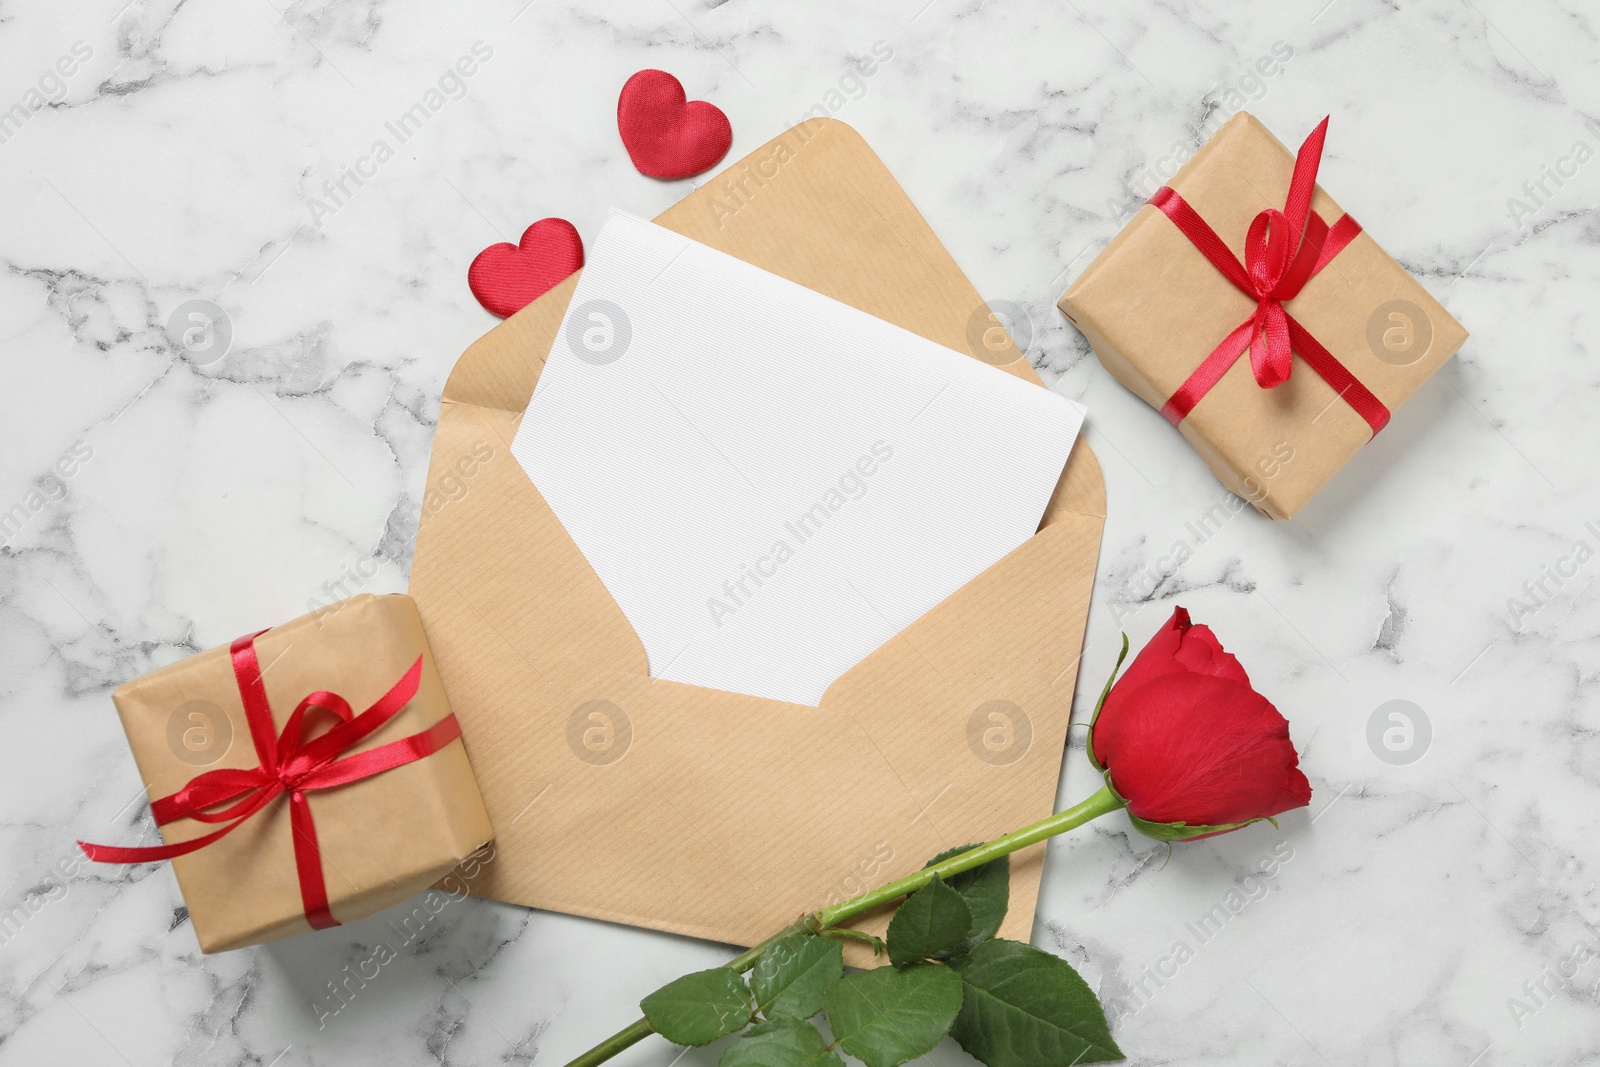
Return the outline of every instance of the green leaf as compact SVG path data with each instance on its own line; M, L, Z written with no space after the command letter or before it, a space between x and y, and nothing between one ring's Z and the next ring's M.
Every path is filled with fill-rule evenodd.
M820 1034L809 1022L792 1018L779 1018L757 1024L741 1036L721 1057L718 1067L844 1067L843 1061L826 1047Z
M1092 990L1065 960L1026 944L1002 939L985 942L953 965L964 983L964 1002L951 1034L964 1049L989 1067L1056 1067L1071 1063L1091 1063L1124 1058L1112 1038L1102 1009Z
M760 1009L768 1018L781 1017L808 1019L822 1010L824 993L843 976L842 947L839 942L797 932L782 939L766 948L752 970L751 987Z
M908 967L883 967L848 977L832 987L824 1001L831 1028L840 1047L870 1067L893 1067L930 1051L951 1028L962 1003L962 978L947 966L919 962Z
M972 912L963 897L936 876L930 884L911 894L897 910L889 923L887 937L890 960L897 967L926 958L944 959L965 947L973 925Z
M740 975L723 967L684 975L645 997L640 1006L650 1027L672 1042L683 1045L700 1046L749 1025L755 1008L754 1000Z
M945 883L963 897L971 912L973 923L965 948L970 949L994 936L999 929L1007 912L1009 897L1009 857L1002 857L983 865L950 877ZM946 851L933 858L925 866L930 866L977 846L969 845Z

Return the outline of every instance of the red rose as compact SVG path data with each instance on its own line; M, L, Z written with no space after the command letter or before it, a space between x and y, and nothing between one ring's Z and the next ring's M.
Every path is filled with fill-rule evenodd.
M1090 728L1089 753L1115 793L1122 798L1139 829L1166 840L1182 840L1224 832L1309 803L1311 790L1290 739L1287 722L1271 703L1252 689L1246 671L1220 644L1208 626L1191 624L1188 612L1180 607L1108 690Z

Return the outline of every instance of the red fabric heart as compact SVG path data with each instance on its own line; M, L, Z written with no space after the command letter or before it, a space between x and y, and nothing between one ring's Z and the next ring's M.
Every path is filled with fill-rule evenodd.
M631 76L622 89L618 103L618 127L624 144L636 168L645 175L663 179L677 179L700 174L719 162L731 146L732 128L724 112L706 101L686 101L685 89L676 77L661 70L645 69Z
M475 257L468 270L468 286L481 304L492 313L504 318L513 314L581 268L584 262L582 240L573 225L561 218L546 218L533 223L523 234L518 245L500 243L487 247Z

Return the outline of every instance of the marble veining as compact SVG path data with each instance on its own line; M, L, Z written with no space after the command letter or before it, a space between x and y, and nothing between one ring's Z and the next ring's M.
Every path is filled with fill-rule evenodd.
M446 6L375 0L90 0L5 7L0 22L0 356L5 440L0 471L0 1064L559 1064L633 1017L638 998L672 976L726 959L726 947L470 899L451 902L404 939L383 915L324 934L203 959L166 867L95 867L74 858L73 836L132 840L151 828L108 692L126 678L347 593L404 589L440 389L454 358L494 323L466 291L465 267L479 249L556 214L591 238L610 206L653 216L692 188L638 176L614 133L616 91L640 67L666 68L730 115L736 159L809 113L847 120L875 147L985 297L1025 309L1016 331L1050 386L1086 404L1111 503L1075 710L1086 715L1124 629L1141 642L1179 601L1217 629L1291 721L1316 793L1310 811L1171 854L1110 817L1052 846L1033 941L1076 963L1111 1011L1118 1040L1136 1064L1575 1065L1600 1061L1600 710L1600 520L1595 345L1600 339L1600 19L1579 0L1307 0L1289 3L901 0L879 5L696 0L474 0ZM1466 347L1298 519L1274 525L1248 511L1203 524L1225 493L1163 419L1112 381L1052 305L1065 286L1208 131L1246 107L1291 142L1332 113L1322 181L1474 334ZM168 319L196 299L226 312L226 354L179 348ZM721 1047L685 1052L654 1041L624 1057L642 1067L713 1064ZM1095 782L1075 729L1060 799L1086 796ZM1413 732L1385 748L1396 700ZM929 1060L968 1062L947 1042ZM396 125L420 101L427 118Z

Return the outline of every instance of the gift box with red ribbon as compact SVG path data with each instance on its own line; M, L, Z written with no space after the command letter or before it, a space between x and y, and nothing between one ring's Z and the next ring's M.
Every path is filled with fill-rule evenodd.
M1059 299L1060 310L1079 328L1111 374L1175 424L1227 487L1274 519L1292 517L1460 347L1468 335L1443 307L1316 184L1328 122L1325 118L1293 156L1253 115L1235 115L1155 194Z
M202 951L216 952L353 921L425 890L490 840L491 826L413 601L404 595L362 595L158 669L120 687L112 694L165 844L139 847L80 844L91 859L112 864L171 860Z

